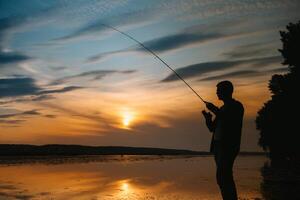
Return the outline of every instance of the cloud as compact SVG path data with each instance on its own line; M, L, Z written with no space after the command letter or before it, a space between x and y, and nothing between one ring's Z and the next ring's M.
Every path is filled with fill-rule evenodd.
M289 71L287 67L283 67L285 68L281 68L266 70L262 71L252 70L244 70L236 71L219 75L215 76L211 76L198 80L201 81L208 81L226 79L235 78L239 78L252 77L263 76L275 73L280 73Z
M68 41L79 38L80 37L97 33L97 34L104 33L112 31L115 32L110 26L116 27L119 28L121 27L126 28L137 26L142 24L149 23L155 19L159 17L154 15L153 14L152 10L145 10L141 9L136 11L127 12L103 18L99 18L99 19L89 23L70 34L65 36L54 39L53 41L59 42L63 42Z
M218 33L200 33L196 34L188 33L179 33L177 34L171 35L144 42L144 45L148 48L156 52L164 52L170 50L177 49L190 44L196 44L194 43L204 42L222 37L224 36ZM140 50L145 51L145 49L141 47L135 50L142 51Z
M40 101L54 99L56 98L52 96L47 94L41 95L40 93L40 95L31 97L29 98L21 99L23 98L15 100L15 102L22 101Z
M40 88L39 87L35 85L35 80L31 78L27 77L14 77L12 78L4 78L0 79L0 86L1 90L0 97L13 97L25 95L30 95L38 93L40 90Z
M32 25L35 21L40 23L42 19L46 21L48 21L45 17L55 10L58 7L52 6L54 7L45 8L38 11L30 12L26 14L16 14L6 17L0 19L0 49L2 49L5 47L5 43L7 43L10 36L17 30L30 24Z
M144 46L152 51L157 53L161 53L172 50L183 48L183 47L212 40L221 38L226 36L218 33L188 33L182 32L180 33L174 34L161 37L151 40L142 43ZM121 54L134 52L136 51L149 53L146 49L138 44L137 43L136 47L132 47L121 50L107 52L92 56L87 59L87 62L92 62L101 60L113 55L117 55Z
M235 67L243 63L243 61L215 61L213 62L208 62L195 64L186 66L175 70L182 78L190 78L202 75L209 72L218 71L223 69L227 69ZM178 77L174 74L172 73L161 81L162 82L169 82L178 80Z
M67 86L69 87L60 88L62 89L48 90L43 90L37 93L37 95L42 95L54 93L63 93L79 89L81 89L84 87L74 86Z
M268 10L276 8L288 7L296 3L292 1L289 1L290 5L286 3L280 2L275 3L256 1L250 3L248 2L243 2L235 3L230 1L219 3L221 2L197 1L185 1L178 0L174 1L156 1L145 4L141 3L128 2L121 6L122 9L113 10L118 7L116 6L110 9L105 9L106 6L95 5L94 7L87 10L78 8L77 13L81 13L86 12L85 15L91 11L100 13L97 19L88 23L77 30L67 35L55 39L55 41L65 41L75 39L87 35L108 31L107 27L103 26L104 23L124 30L134 26L142 25L161 22L165 20L173 19L180 20L181 17L186 19L183 21L192 20L196 20L201 21L211 17L220 16L222 20L227 18L221 16L223 15L237 18L246 14L245 12L249 14L259 10ZM83 7L87 5L81 4L77 6ZM106 4L112 4L112 0L110 2ZM226 29L226 25L221 27Z
M253 70L241 70L243 71L238 71L227 73L221 75L215 76L211 76L198 80L201 81L210 81L215 80L226 79L238 77L249 77L256 76L261 74L261 72Z
M8 124L12 125L19 124L27 120L14 120L0 119L0 124Z
M31 59L31 57L15 52L5 52L1 51L1 48L0 51L0 64L7 64L16 63L24 61Z
M58 115L54 115L48 114L49 115L44 115L44 117L51 118L56 118L57 116Z
M31 110L23 112L23 115L39 115L40 113L36 110Z
M57 38L52 41L66 41L77 38L81 36L97 32L106 31L107 29L108 28L104 26L102 22L96 22L85 26L74 32L68 35L58 38Z
M97 80L101 79L105 76L109 74L115 73L117 71L111 70L93 70L95 71L91 71L85 72L75 75L67 77L64 78L67 79L76 78L83 77L92 77L93 80Z
M271 56L269 57L260 58L252 59L251 58L252 62L252 66L255 67L259 68L260 67L264 67L269 66L275 64L280 64L284 61L283 60L281 56Z
M256 30L250 29L250 30L241 28L241 26L245 26L245 20L239 19L233 20L223 20L219 22L215 22L207 24L202 23L187 27L174 34L174 33L146 41L140 41L144 46L153 51L159 53L163 53L169 51L178 49L192 45L198 44L215 40L222 40L231 39L235 37L239 37L248 35L253 34L260 34L260 32ZM270 56L266 54L270 52L270 47L265 47L265 45L256 43L257 44L251 44L239 47L238 48L224 54L227 58L244 59L247 55L258 56ZM87 62L93 62L105 59L111 56L124 54L127 53L140 52L144 52L149 53L144 48L136 43L136 45L131 47L119 50L114 51L106 52L92 56L87 59ZM266 53L262 55L258 53Z
M56 71L62 71L67 69L69 67L63 66L53 66L55 67L50 67L51 70Z
M128 74L136 72L136 70L126 70L122 71L114 70L92 70L94 71L89 71L74 75L70 76L67 76L60 79L58 79L52 82L50 85L56 85L64 83L68 81L73 80L78 78L82 78L86 77L90 79L91 80L99 80L105 77L105 76L117 73L124 74Z
M240 37L246 35L257 33L257 31L241 30L234 32L230 29L235 28L240 26L238 25L244 24L244 20L235 20L233 21L224 21L216 23L208 24L199 24L187 27L174 34L167 35L150 40L146 41L140 41L145 47L155 52L159 53L163 53L169 51L178 49L211 41L218 40L223 40L235 37ZM87 62L93 62L105 59L111 56L124 54L127 53L140 52L144 52L148 53L146 49L136 43L136 45L124 49L113 51L103 53L92 56L87 59Z
M277 12L279 8L283 13L288 12L290 16L297 16L298 12L299 5L299 1L292 0L288 0L282 1L283 0L267 1L254 0L252 1L238 1L240 2L232 1L227 1L221 0L223 1L196 1L197 3L192 4L188 11L181 18L188 19L196 19L201 20L213 17L217 18L224 19L231 17L238 18L246 15L249 19L249 15L258 16L258 14L263 12L268 13L268 17L276 18L279 14ZM259 24L259 21L255 22ZM265 22L265 20L262 21Z
M72 86L56 89L51 90L42 88L36 85L34 79L29 77L21 77L17 76L15 77L5 78L1 78L0 81L0 88L1 90L0 97L15 97L29 95L34 95L35 97L44 98L46 94L58 93L62 93L80 89L83 87Z
M286 67L282 67L284 68L280 68L269 70L269 72L276 73L288 72L289 69Z
M46 108L57 110L61 112L65 113L74 117L79 117L91 120L96 122L100 125L106 126L107 128L111 128L110 122L104 117L100 114L86 114L81 111L83 110L77 110L70 107L64 107L58 103L44 102L42 102L39 104Z
M98 18L98 20L90 21L80 28L69 34L52 40L52 42L61 42L68 41L79 38L84 36L89 35L112 32L113 33L117 33L117 31L112 29L116 28L122 31L125 31L131 28L136 27L141 27L152 23L156 23L169 20L182 15L186 16L191 13L186 13L194 9L199 13L199 8L203 9L209 3L193 2L195 1L187 2L178 1L174 2L162 1L164 2L159 2L151 3L145 7L138 4L136 8L123 11L119 12L116 14ZM180 33L176 35L167 36L159 41L165 43L162 45L169 45L171 46L176 45L174 41L169 42L169 40L178 39L179 46L182 45L182 40L189 41L198 40L196 41L209 39L212 37L218 37L218 35L206 33L199 34L200 35L194 34L196 35L185 33ZM229 25L230 26L236 26L236 23L231 22L224 25L224 22L216 27L223 27L217 30L223 30L226 28L230 29ZM155 45L154 48L157 47L159 52L163 47L159 45L158 47L155 40L148 45ZM217 9L222 11L223 7ZM201 23L201 27L203 27L203 23Z
M49 94L45 95L39 95L21 96L15 97L12 99L1 101L0 100L0 105L2 105L14 103L31 102L37 102L47 100L54 99L56 98L51 95L47 95Z
M122 7L128 3L122 0L108 1L110 0L92 1L88 3L79 1L72 1L68 0L66 1L57 1L42 3L33 2L29 5L22 5L23 3L16 4L12 2L13 6L12 5L8 6L7 11L5 7L10 4L7 2L0 6L1 7L0 11L5 10L4 15L9 15L6 17L2 17L0 20L0 47L4 47L3 43L16 31L18 31L23 28L27 29L29 27L45 25L49 25L62 26L69 28L79 24L85 23L101 16L101 20L105 15L105 19L110 19L109 15L116 12L113 12L114 9L118 9L118 7ZM116 21L122 20L122 16L119 16L119 20L117 18ZM89 24L86 28L93 25ZM65 21L69 21L66 25ZM81 30L77 32L81 34ZM120 12L117 12L118 16ZM125 19L127 18L123 16Z
M0 49L4 48L3 47L3 43L6 38L6 34L7 34L9 30L20 25L26 21L26 19L22 17L5 17L0 19Z
M175 70L182 78L189 78L196 77L204 75L208 73L234 68L238 66L246 64L250 64L255 67L265 67L268 65L276 63L277 65L280 57L278 56L273 56L271 57L258 58L241 60L229 61L226 60L222 61L215 61L211 62L199 63L191 65L186 66ZM169 82L179 80L177 76L173 73L160 81L163 82Z
M125 49L113 51L103 53L88 57L86 61L87 63L91 62L94 62L102 60L102 61L107 58L115 55L121 55L121 54L133 52L135 48L131 49L133 48L129 48Z
M0 115L0 119L10 118L18 116L25 116L36 115L40 115L40 113L36 110L29 110L27 111L26 111L19 113L8 114Z
M251 44L243 45L238 46L227 52L223 53L223 55L227 57L229 59L243 59L251 57L263 56L267 56L269 53L273 51L274 47L271 47L270 44L260 43L255 43Z

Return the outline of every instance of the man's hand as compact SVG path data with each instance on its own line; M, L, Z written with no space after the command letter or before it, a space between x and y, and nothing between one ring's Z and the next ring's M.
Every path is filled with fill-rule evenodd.
M212 114L209 112L205 112L207 111L203 110L202 113L206 120L211 120L212 118Z
M219 108L212 103L208 102L205 102L207 109L208 109L214 113L215 115L219 110Z
M213 126L212 114L209 112L205 112L207 111L203 110L202 113L205 118L205 121L208 128L210 132L213 132L214 131Z

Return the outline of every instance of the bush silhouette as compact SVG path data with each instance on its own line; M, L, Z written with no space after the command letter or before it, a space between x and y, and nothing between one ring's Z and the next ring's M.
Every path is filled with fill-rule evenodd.
M274 74L269 82L269 89L272 93L271 100L267 101L264 105L258 112L256 119L256 127L260 132L259 145L263 147L264 150L269 151L271 160L272 162L281 163L282 161L299 162L300 158L300 139L300 116L300 100L299 96L300 80L300 75L299 71L300 63L300 21L294 24L292 23L286 26L287 31L280 31L281 39L283 45L282 49L279 50L284 60L281 64L287 65L289 72L283 75Z

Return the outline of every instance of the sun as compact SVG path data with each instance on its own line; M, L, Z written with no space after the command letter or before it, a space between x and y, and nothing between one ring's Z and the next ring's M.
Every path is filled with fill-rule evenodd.
M129 128L132 123L133 119L134 121L134 116L135 116L133 112L132 111L128 109L124 109L121 114L122 118L122 124L124 128Z
M132 120L132 118L133 118L131 114L127 113L125 113L123 117L123 125L126 127L128 127L130 124Z

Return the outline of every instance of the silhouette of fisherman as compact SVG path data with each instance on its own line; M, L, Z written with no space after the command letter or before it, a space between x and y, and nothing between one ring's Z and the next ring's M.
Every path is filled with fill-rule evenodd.
M206 102L206 108L212 112L202 111L206 121L206 124L210 132L214 132L213 133L210 150L214 155L216 166L216 174L217 182L221 191L222 196L224 200L237 200L237 194L232 171L234 161L240 149L241 132L243 119L244 111L243 105L238 101L232 98L233 88L233 84L229 81L222 81L217 84L217 95L219 99L224 102L224 105L219 108L210 102ZM214 120L211 112L215 115Z

